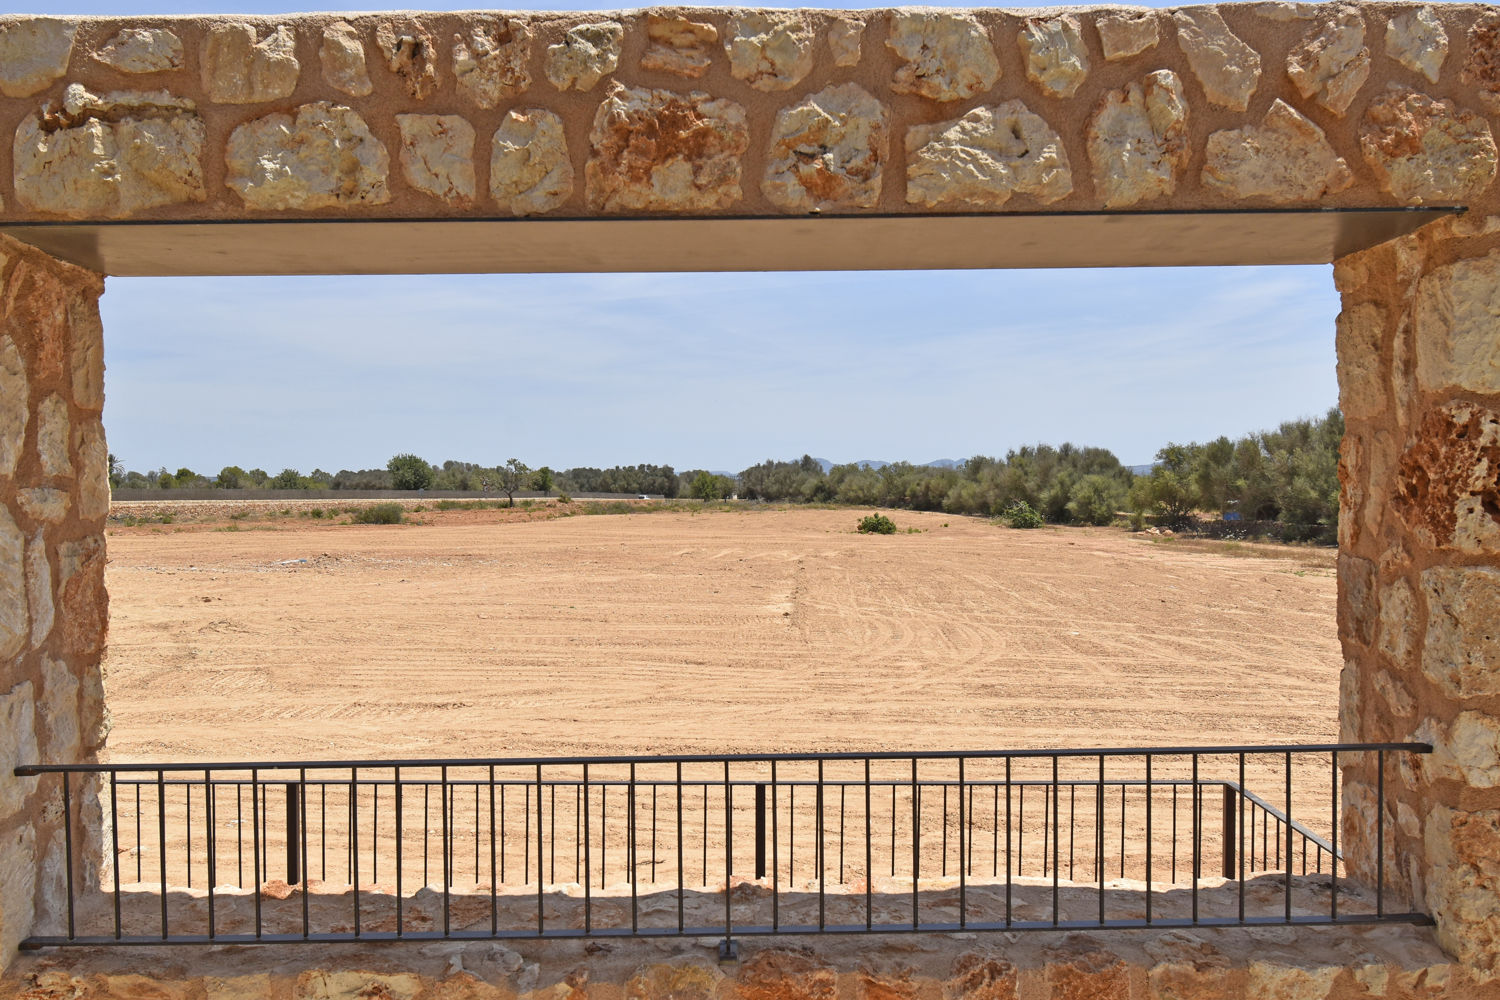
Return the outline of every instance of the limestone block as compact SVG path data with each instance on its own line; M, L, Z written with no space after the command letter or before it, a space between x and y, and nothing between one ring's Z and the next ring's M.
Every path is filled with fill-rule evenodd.
M34 649L42 646L50 636L54 623L54 579L51 562L47 550L45 534L39 530L33 535L26 548L27 597L30 619L30 644ZM66 513L66 502L62 511Z
M1500 721L1489 715L1471 711L1460 712L1450 725L1441 729L1434 740L1434 749L1427 766L1433 778L1456 781L1470 788L1493 788L1500 784Z
M1388 324L1387 312L1375 302L1362 302L1345 306L1336 319L1337 372L1340 410L1348 418L1358 419L1378 416L1386 412L1388 382L1381 351Z
M74 431L73 442L77 457L78 493L78 512L83 519L100 521L107 516L110 502L109 465L107 447L102 423L96 418L79 425Z
M47 476L72 476L73 470L69 455L69 417L67 403L56 393L50 395L38 406L37 449L43 473Z
M59 546L59 610L58 623L66 650L74 655L91 656L101 650L107 621L107 599L104 589L104 542L102 536L96 535L80 540L65 542Z
M407 183L418 190L453 205L465 204L474 201L476 190L474 161L475 133L474 127L459 115L396 115L402 143L399 160L403 176Z
M259 210L298 210L386 203L390 198L387 182L390 161L385 146L371 134L363 119L349 108L323 101L297 107L295 116L282 113L271 114L237 127L230 137L226 153L227 185L238 193L248 208Z
M1100 13L1095 22L1106 61L1116 61L1132 57L1156 46L1159 41L1159 22L1154 14Z
M1360 129L1361 153L1384 189L1398 199L1414 205L1426 202L1466 202L1477 197L1495 180L1497 160L1496 145L1487 121L1472 112L1457 109L1452 101L1436 99L1393 85L1369 104Z
M739 104L698 92L683 94L651 88L627 88L617 83L596 113L590 137L591 155L586 167L586 187L589 206L595 211L702 211L726 208L741 200L741 158L748 147L749 133L745 111Z
M504 208L517 215L541 214L553 210L565 202L573 194L575 177L565 138L563 122L555 113L540 109L509 111L493 139L491 155L490 190L492 197Z
M1500 393L1500 300L1500 252L1493 251L1484 257L1465 259L1435 269L1418 283L1414 313L1417 384L1426 391L1456 389L1484 393Z
M1500 619L1500 572L1478 567L1436 567L1422 572L1422 585L1428 607L1428 622L1423 649L1422 670L1445 694L1458 700L1500 694L1500 673L1493 665L1500 661L1500 630L1494 626Z
M685 961L673 963L659 963L640 967L625 985L625 1000L655 1000L662 997L670 997L674 1000L715 1000L726 977L719 969L705 963Z
M57 523L65 519L71 504L70 496L66 491L47 487L38 487L18 491L17 498L21 509L34 520Z
M8 510L0 504L0 662L20 654L27 644L29 629L28 603L24 555L25 537ZM7 808L0 808L0 816L9 815Z
M1342 117L1367 79L1370 71L1370 52L1364 44L1365 22L1356 9L1345 7L1306 36L1288 53L1287 74L1303 98L1315 98L1318 104Z
M422 991L422 978L413 974L382 974L364 971L332 971L317 970L301 973L292 992L293 1000L365 1000L376 996L383 1000L414 1000Z
M0 337L0 476L12 476L23 450L26 431L30 419L29 388L25 362L11 337Z
M942 102L968 99L988 91L1001 76L1001 68L987 32L975 18L967 15L925 9L920 11L895 10L891 15L889 36L886 44L904 64L894 73L891 89L897 93L911 93Z
M383 22L377 27L375 35L377 47L385 59L388 70L401 80L410 96L419 100L425 100L437 86L437 53L434 40L422 25L412 20Z
M38 763L40 759L35 725L36 719L34 689L29 679L0 695L0 816L12 817L21 813L29 796L37 786L36 778L17 778L13 770L19 765ZM4 539L0 537L0 545L4 545ZM0 536L5 532L0 525Z
M1363 723L1361 673L1358 662L1347 659L1339 674L1339 706L1340 742L1360 742Z
M1407 579L1399 578L1381 588L1379 623L1380 630L1379 649L1396 664L1404 666L1410 664L1416 649L1417 640L1415 610L1417 597Z
M1426 884L1427 911L1436 918L1438 943L1449 953L1477 970L1492 971L1500 951L1500 811L1461 812L1436 803L1428 807L1423 849L1429 869Z
M1065 148L1056 131L1019 101L1010 101L996 106L975 108L961 118L909 128L905 139L908 171L907 202L921 205L963 204L994 208L1006 203L1014 193L1028 194L1044 205L1066 197L1072 190L1071 172Z
M1322 1000L1330 995L1334 983L1343 967L1339 964L1306 968L1265 961L1254 961L1249 966L1245 989L1246 1000Z
M271 978L268 973L260 973L229 977L205 977L204 982L205 993L204 1000L269 1000L273 996Z
M70 362L73 403L83 410L96 412L102 409L104 401L103 333L97 294L87 293L73 296L68 305L67 312L71 338L71 355Z
M615 72L618 67L624 33L624 27L614 20L577 25L567 30L562 43L547 47L544 72L550 82L561 92L575 87L579 91L591 91L602 78Z
M79 727L79 685L76 677L63 662L48 659L45 663L43 683L43 696L40 703L41 715L47 734L43 747L47 760L53 762L72 762L78 759L80 742Z
M102 748L112 727L112 721L105 697L102 672L96 665L90 665L84 671L80 680L81 699L79 717L84 753L92 753ZM102 829L96 823L94 829Z
M730 62L731 74L758 90L771 92L790 89L802 80L813 68L816 33L803 14L753 10L734 13L728 21L724 47Z
M125 28L120 31L94 55L97 60L121 72L132 74L147 74L181 69L186 64L183 43L175 33L165 28Z
M33 911L37 870L34 827L27 824L0 836L0 885L4 885L6 891L0 894L0 947L7 956L16 954L20 941L30 934ZM33 784L36 779L17 779L8 775L0 775L0 789L8 782L25 781Z
M763 190L769 200L785 210L872 208L877 202L881 193L883 167L889 152L888 109L857 84L850 83L827 88L778 113L772 134Z
M1090 66L1078 19L1072 15L1063 15L1049 19L1029 19L1018 35L1018 43L1026 66L1028 78L1049 97L1072 97L1086 79Z
M1372 561L1341 552L1338 558L1337 573L1339 596L1338 624L1340 637L1353 640L1366 645L1372 643L1375 637L1377 621L1375 567Z
M1134 83L1104 95L1089 124L1086 139L1096 192L1109 208L1122 207L1175 193L1178 175L1189 160L1187 108L1179 77L1168 69L1149 74L1142 85Z
M943 1000L1017 1000L1020 973L1013 963L991 956L969 952L959 956L955 961L951 975L942 985Z
M369 76L364 44L358 32L348 22L339 20L324 27L319 53L322 78L329 86L349 96L366 96L373 92L373 84Z
M1205 186L1232 199L1264 198L1279 204L1313 200L1349 188L1354 176L1343 159L1337 156L1321 128L1277 98L1260 124L1210 134L1202 177Z
M202 163L205 128L191 101L165 93L114 92L99 97L77 84L68 86L61 110L45 109L22 120L13 143L13 165L17 199L31 210L77 218L127 216L149 208L206 200Z
M718 30L710 23L694 22L682 17L648 14L646 18L648 45L640 64L643 69L669 73L691 79L697 79L704 75L711 63L711 47L718 42Z
M862 54L862 39L866 24L861 18L841 17L830 22L827 29L827 43L835 66L850 67L858 65Z
M0 94L13 98L26 97L38 93L66 74L77 29L76 23L58 18L32 17L15 21L0 28Z
M1229 970L1222 967L1185 961L1159 963L1150 967L1147 973L1151 1000L1192 1000L1233 996L1229 989Z
M1117 956L1103 950L1076 954L1050 954L1044 970L1045 977L1053 997L1128 997L1130 993L1130 967Z
M1475 87L1479 92L1479 100L1491 114L1500 113L1500 13L1492 10L1475 18L1469 32L1469 55L1461 75L1462 82Z
M1432 83L1437 83L1444 62L1448 53L1448 37L1431 6L1424 6L1392 18L1387 25L1385 36L1385 52L1408 69L1421 73Z
M1250 96L1256 91L1261 74L1261 60L1259 54L1231 31L1215 7L1193 7L1173 11L1179 44L1208 99L1214 104L1241 112L1247 110Z
M1471 552L1493 551L1500 546L1500 523L1492 512L1500 509L1500 486L1493 471L1500 467L1500 414L1469 403L1453 403L1427 413L1399 458L1392 495L1392 507L1409 529L1415 541L1432 548L1449 548Z
M201 59L202 82L209 99L216 103L244 104L277 100L290 96L296 88L300 74L300 64L295 55L295 36L290 26L280 25L263 39L257 40L257 29L249 23L234 22L211 26L205 38Z
M466 36L454 35L453 66L459 94L482 109L493 109L503 100L520 95L528 89L532 80L528 68L531 34L526 23L512 19L505 19L488 25L480 24L471 28Z
M767 948L759 951L741 965L736 982L741 1000L774 1000L779 997L796 997L802 1000L835 1000L838 992L838 975L836 969L815 955L792 949Z

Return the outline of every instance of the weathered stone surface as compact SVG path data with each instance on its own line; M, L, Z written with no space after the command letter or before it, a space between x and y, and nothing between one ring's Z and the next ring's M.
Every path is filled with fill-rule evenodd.
M26 799L37 784L35 779L16 778L13 772L18 765L38 762L39 754L35 725L35 702L33 685L28 679L0 695L0 815L11 817L17 815L24 807ZM7 529L0 520L0 546L6 546ZM0 589L0 605L8 599ZM0 624L0 642L4 641L3 624ZM0 510L0 517L8 521L8 515ZM4 609L0 608L0 620Z
M827 43L835 65L841 67L851 67L859 64L862 53L862 39L866 24L861 18L841 17L831 22L827 28Z
M248 208L267 211L351 206L362 204L384 204L390 197L387 182L390 160L385 146L371 134L363 119L349 108L323 101L297 107L295 117L284 113L271 114L237 127L230 138L226 155L227 185L238 193Z
M1495 179L1497 160L1496 145L1487 121L1471 112L1457 109L1452 101L1435 99L1394 85L1369 104L1360 129L1361 153L1383 187L1398 199L1413 204L1437 201L1465 202L1480 195Z
M1338 963L1307 968L1266 961L1255 961L1250 964L1246 981L1245 996L1257 1000L1270 1000L1274 998L1289 1000L1309 1000L1327 998L1342 968Z
M37 487L18 491L17 498L21 509L32 519L54 523L58 523L65 519L71 503L69 494L64 490L47 487Z
M381 1000L414 1000L423 990L422 977L412 974L382 974L364 971L327 971L319 970L301 974L292 993L294 1000L366 1000L377 997Z
M1011 101L991 107L978 107L959 119L912 127L905 136L908 171L907 202L932 206L956 203L989 207L1004 205L1014 193L1028 194L1044 205L1068 196L1072 189L1071 172L1065 148L1058 134L1020 101Z
M74 431L74 448L77 456L78 498L78 510L81 518L102 520L108 513L110 494L107 447L102 423L96 418L80 425Z
M43 474L49 476L71 476L73 471L69 455L69 416L66 401L54 393L43 400L38 407L37 450Z
M66 74L77 29L77 23L55 18L35 17L18 21L0 28L0 93L7 97L27 97L39 92Z
M1391 714L1404 717L1409 716L1415 711L1415 704L1405 685L1388 671L1383 670L1376 673L1373 679L1374 688L1385 701Z
M677 963L660 963L641 967L627 982L625 988L625 1000L656 1000L663 997L670 997L674 1000L714 1000L718 995L719 986L727 977L718 969L708 964L688 961Z
M0 505L0 661L17 655L25 648L29 633L29 622L25 567L25 537L8 510ZM10 809L0 805L0 816L10 815Z
M565 91L573 87L582 92L592 90L602 78L615 72L618 67L624 33L624 26L614 20L577 25L567 30L563 42L548 47L544 72L549 81L559 90Z
M425 100L436 87L438 79L436 45L430 33L415 20L403 19L380 23L375 32L376 45L385 60L387 69L401 80L409 95L418 100Z
M1384 586L1381 591L1379 620L1380 630L1379 649L1395 663L1402 666L1409 664L1415 651L1417 639L1416 622L1416 593L1405 578L1399 578Z
M68 763L78 760L80 743L78 726L79 708L79 685L76 676L63 663L49 660L43 683L43 696L40 703L42 721L48 731L43 748L48 762Z
M94 535L81 540L64 542L58 548L59 570L59 590L57 626L60 630L66 651L75 655L92 656L102 648L107 619L108 602L104 589L104 542L102 536Z
M33 648L41 646L50 635L55 620L53 595L54 581L50 558L47 552L45 533L38 530L27 544L26 556L27 591L30 622L30 643ZM63 493L62 512L66 514L67 498Z
M27 823L0 836L0 885L6 886L6 891L0 894L0 947L7 955L15 954L22 939L30 934L37 872L34 828ZM0 799L4 798L5 785L22 782L34 783L36 779L17 779L8 774L0 775Z
M1500 721L1491 716L1473 711L1460 712L1450 725L1442 728L1434 741L1434 749L1428 765L1429 770L1436 778L1457 781L1470 788L1493 788L1500 784Z
M470 29L466 36L454 35L453 66L459 94L482 109L492 109L504 100L524 93L532 81L528 67L531 35L529 27L523 22L513 19L505 19L488 25L480 24Z
M1153 13L1128 14L1100 13L1095 22L1106 61L1116 61L1128 58L1155 47L1159 41L1159 22Z
M1422 584L1428 607L1428 622L1422 657L1422 671L1449 696L1460 699L1500 694L1500 674L1493 665L1500 661L1500 630L1494 626L1500 619L1500 572L1478 567L1435 567L1422 573Z
M1278 204L1314 200L1350 187L1354 176L1343 159L1337 156L1321 128L1277 98L1260 125L1211 133L1208 141L1202 179L1207 188L1234 199L1265 198Z
M1494 251L1482 257L1465 259L1432 270L1418 285L1414 314L1417 384L1423 390L1457 389L1483 393L1500 393L1500 333L1496 317L1500 315L1500 252Z
M1166 69L1149 74L1142 85L1134 83L1105 95L1090 121L1086 137L1096 192L1103 198L1105 207L1122 207L1175 193L1178 174L1189 160L1187 107L1178 75Z
M586 190L590 208L600 211L702 211L726 208L741 199L741 158L748 147L749 131L744 109L736 103L697 92L685 94L650 88L629 88L616 84L597 112L591 134L591 155L586 167Z
M1478 88L1480 101L1491 114L1500 113L1500 12L1491 11L1476 18L1469 31L1469 55L1462 72L1462 81Z
M789 997L796 997L800 1000L834 1000L838 992L836 970L810 951L790 948L770 948L759 951L741 965L737 979L738 994L741 1000L784 1000Z
M0 337L0 476L13 476L18 461L21 456L30 415L29 390L25 362L11 337Z
M1427 911L1436 918L1438 943L1453 956L1477 969L1492 970L1500 953L1500 811L1462 812L1435 803L1429 807L1425 825L1424 850L1429 867L1426 896Z
M474 158L475 130L463 117L450 115L406 115L396 115L402 143L399 160L404 180L414 188L453 205L471 203L476 194Z
M889 152L888 109L857 84L831 86L778 113L772 136L763 190L769 200L787 210L870 208L880 199L883 167Z
M763 11L736 12L729 20L724 44L732 75L758 90L771 92L790 89L802 80L813 68L815 32L804 16L798 14Z
M702 77L711 64L711 46L717 43L719 36L717 28L706 22L694 22L682 17L648 14L646 18L648 45L640 64L643 69L669 73L691 79Z
M1387 328L1387 313L1381 306L1371 301L1347 306L1340 312L1336 320L1337 373L1340 410L1346 417L1357 419L1377 416L1386 410L1389 384L1381 354L1381 347Z
M74 295L67 307L68 322L71 338L71 355L70 362L73 403L84 410L97 411L102 409L104 401L103 331L97 296L93 294Z
M1339 704L1340 742L1359 742L1363 724L1361 672L1358 662L1354 660L1346 660L1339 674Z
M68 86L61 109L48 108L21 121L13 143L13 165L17 197L22 205L32 210L76 218L126 216L154 207L206 200L202 163L205 128L191 101L164 93L116 92L99 96L76 84Z
M1222 967L1187 961L1160 962L1148 969L1148 980L1151 1000L1194 1000L1232 996L1229 988L1229 970Z
M185 64L185 52L180 38L173 32L164 28L124 28L94 55L101 62L121 72L132 74L145 74L182 69Z
M1049 97L1072 97L1086 79L1090 66L1078 19L1070 14L1053 18L1028 20L1018 34L1018 42L1026 66L1028 78Z
M263 39L257 40L257 29L251 24L235 22L210 26L205 38L201 59L202 84L209 99L216 103L244 104L277 100L290 96L296 88L300 73L300 64L295 55L295 38L292 29L285 25L278 26Z
M950 978L942 983L943 1000L1016 1000L1018 995L1019 973L1016 965L1002 959L970 952L959 956L956 960Z
M266 1000L273 996L271 978L268 972L241 976L223 977L212 977L204 979L205 995L204 1000Z
M561 118L552 112L540 109L509 112L493 138L490 174L490 191L493 198L504 208L517 215L541 214L557 208L572 195L574 188L574 170L568 152Z
M972 16L931 10L913 11L896 10L891 16L889 36L886 44L904 63L894 74L891 89L898 93L911 93L942 102L972 98L990 89L1000 77L1001 69L988 34L982 25Z
M1288 55L1287 74L1303 98L1316 98L1318 104L1340 116L1345 113L1368 77L1370 69L1370 52L1364 44L1365 24L1363 17L1354 8L1344 8L1311 32Z
M1130 992L1130 967L1119 957L1104 951L1094 951L1076 955L1059 956L1048 961L1045 968L1045 976L1053 997L1128 997Z
M1448 37L1431 6L1423 6L1392 18L1388 23L1385 35L1385 52L1410 70L1421 73L1432 83L1437 83L1444 62L1448 53Z
M1450 548L1472 552L1492 551L1500 546L1500 522L1492 511L1500 511L1500 482L1496 481L1495 469L1500 469L1500 414L1468 403L1453 403L1426 413L1398 461L1391 506L1409 528L1414 540L1432 548Z
M373 90L373 84L369 76L365 48L360 34L347 21L336 21L324 27L319 52L322 77L329 86L349 96L368 96Z
M1261 77L1261 60L1259 54L1231 31L1217 10L1211 7L1194 7L1173 11L1178 40L1192 70L1210 102L1237 111L1245 111Z
M1368 645L1375 640L1377 621L1375 566L1371 561L1341 551L1337 564L1337 579L1340 598L1339 603L1338 625L1340 637Z

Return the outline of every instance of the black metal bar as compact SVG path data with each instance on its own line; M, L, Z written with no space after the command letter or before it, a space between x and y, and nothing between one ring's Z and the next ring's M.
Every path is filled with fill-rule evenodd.
M1338 754L1335 750L1331 755L1331 813L1330 820L1331 842L1334 849L1330 870L1330 918L1337 921L1338 911L1338 879L1337 862L1339 786ZM1378 795L1377 802L1377 826L1381 825L1383 817L1383 802ZM1377 869L1379 875L1379 856L1382 852L1377 849ZM1321 848L1318 857L1320 869Z
M161 939L166 941L169 937L167 875L166 816L164 771L157 770L158 817L160 885Z
M1191 888L1192 923L1196 926L1199 922L1199 883L1202 871L1201 860L1201 797L1199 781L1199 756L1195 754L1191 757L1192 765L1192 794L1191 801L1193 822L1192 827L1193 853L1191 875L1192 880Z
M1235 789L1226 782L1223 787L1223 817L1222 874L1225 879L1234 879L1237 869L1236 834L1236 814L1238 798Z
M403 918L403 833L404 820L403 799L403 787L401 779L401 767L393 768L395 825L396 835L395 853L396 875L396 937L401 937L404 931Z
M627 802L627 812L628 816L627 835L629 866L629 880L631 892L631 923L632 933L638 932L638 896L637 892L638 852L636 824L636 766L633 762L630 766Z
M1238 757L1239 780L1236 792L1236 817L1241 820L1238 825L1238 918L1242 924L1245 918L1246 898L1246 880L1245 835L1243 818L1244 800L1243 790L1246 782L1246 756L1242 752ZM1254 838L1252 829L1250 837L1251 850L1253 854ZM1250 814L1252 824L1254 815L1253 809Z
M733 846L731 764L727 759L723 764L724 774L723 782L725 802L725 845L726 873L724 897L725 914L724 929L724 941L721 945L721 955L727 956L733 953L732 886Z
M965 766L963 757L958 757L959 852L959 923L961 928L967 926L967 912L966 849L968 845L966 823L969 815L965 807ZM867 897L868 895L868 878L867 880Z
M683 798L682 763L677 761L675 775L676 809L677 865L678 878L677 899L677 920L679 934L685 929L685 855L683 829ZM587 765L585 765L585 776L587 773Z
M491 905L491 928L492 936L498 933L498 891L499 883L497 871L497 842L496 819L495 768L490 765L488 773L489 838L490 856L489 860ZM499 839L503 840L503 833Z
M1377 916L1384 916L1384 812L1385 782L1384 774L1385 768L1385 751L1377 751L1377 848L1376 855L1377 877L1376 893L1377 901ZM1335 817L1334 829L1335 835L1333 846L1331 866L1336 875L1338 860L1336 834L1338 825Z
M260 883L260 818L258 769L251 769L252 831L253 843L252 868L257 884L251 887L254 904L255 937L259 939L262 935L262 913Z
M353 924L353 932L356 939L361 936L360 883L360 869L358 852L356 848L352 853L351 869ZM357 847L359 835L358 812L358 767L350 768L351 829L349 842ZM447 915L445 905L445 925Z
M1098 894L1098 920L1102 926L1106 921L1104 825L1105 789L1105 761L1101 755L1098 762L1098 784L1096 792L1096 822L1098 853L1097 872L1099 885Z
M1145 905L1145 920L1148 926L1152 923L1153 893L1153 856L1154 850L1153 827L1153 785L1152 781L1153 757L1148 753L1145 757L1145 807L1146 841L1144 863Z
M1290 923L1292 914L1292 845L1293 829L1291 821L1292 815L1292 755L1287 751L1285 758L1286 833L1286 854L1284 908L1286 920Z
M539 763L535 765L536 788L537 877L537 934L541 937L545 932L543 853L543 803L542 799L543 783L543 765Z
M591 846L589 800L589 765L586 761L582 766L584 854L584 870L582 882L585 902L585 933L592 933L591 863ZM680 802L679 805L679 847L681 842L680 821ZM681 917L681 904L679 895L679 924Z
M449 850L450 836L450 820L448 766L440 768L440 806L442 818L441 822L442 886L443 935L446 939L451 933L451 912L450 899L452 879L451 874L451 855ZM540 868L540 856L538 862Z
M823 929L826 925L826 860L824 847L825 837L824 794L824 761L818 760L815 808L816 818L816 845L815 849L816 875L818 886L818 928Z
M65 865L67 938L76 938L75 915L75 902L72 825L73 819L71 800L71 775L65 772L62 777ZM210 911L212 906L212 898L210 894Z
M918 782L918 758L912 755L911 762L912 834L912 926L914 930L920 926L919 888L920 869L920 786ZM1007 892L1009 892L1009 880L1007 880Z
M185 793L185 840L184 847L186 886L191 889L192 885L192 817L191 796L192 784L187 784L184 789ZM165 893L165 885L162 889Z
M780 927L780 915L779 850L777 774L777 761L771 761L770 799L771 841L772 901L772 925L775 930Z
M1060 871L1057 862L1058 837L1054 833L1052 868L1053 881L1052 888L1052 921L1055 927L1061 922L1060 901ZM1056 830L1060 817L1060 804L1058 796L1051 796L1052 813L1050 826ZM1045 875L1047 859L1046 853L1047 807L1048 798L1044 796L1043 818L1044 828L1044 837L1043 858ZM1059 758L1055 756L1052 759L1052 780L1055 787L1059 778ZM1024 831L1024 812L1021 825Z
M296 783L286 783L284 787L286 802L286 861L287 883L290 887L302 883L302 875L298 846L300 839L298 833L302 824Z
M1012 923L1012 897L1013 881L1011 804L1012 800L1011 790L1012 764L1011 758L1007 757L1004 762L1005 770L1005 794L1006 810L1005 814L1006 826L1005 844L1006 852L1005 875L1005 926L1009 927Z
M303 768L299 773L299 780L296 784L297 793L295 800L298 807L298 823L294 826L289 827L288 836L289 846L293 841L292 830L298 830L296 840L300 846L300 853L298 857L300 862L299 875L306 879L308 853L306 823L302 820L306 815L306 772ZM310 887L304 883L302 894L302 929L304 939L310 936Z
M757 782L754 790L755 842L755 876L757 880L764 878L766 873L766 784Z
M214 938L216 933L216 901L215 896L217 875L216 852L216 795L217 791L211 780L211 773L209 769L204 769L207 840L207 896L208 910L207 914L208 932L210 939ZM73 936L70 927L70 937Z

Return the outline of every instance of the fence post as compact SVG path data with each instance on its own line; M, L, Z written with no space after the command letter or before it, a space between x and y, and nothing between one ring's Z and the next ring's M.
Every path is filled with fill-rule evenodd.
M758 782L755 787L754 805L755 809L755 876L757 880L765 877L766 867L766 785Z
M287 817L286 832L287 882L289 886L300 884L302 880L299 846L301 842L301 815L299 791L299 784L288 782L285 786L286 798L286 813Z
M1223 878L1232 880L1237 874L1237 831L1239 792L1231 783L1225 782L1224 787L1223 814Z

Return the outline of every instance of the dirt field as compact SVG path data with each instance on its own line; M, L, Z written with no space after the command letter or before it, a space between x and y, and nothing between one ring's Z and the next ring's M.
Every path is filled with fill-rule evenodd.
M425 514L425 525L369 526L292 521L260 530L216 531L212 525L115 527L109 530L111 630L106 668L114 760L349 758L642 752L994 748L1332 740L1336 736L1338 653L1332 552L1289 549L1275 558L1103 529L1010 530L971 518L896 512L897 525L920 533L858 536L854 510L761 510L740 512L666 513L522 520L494 510Z

